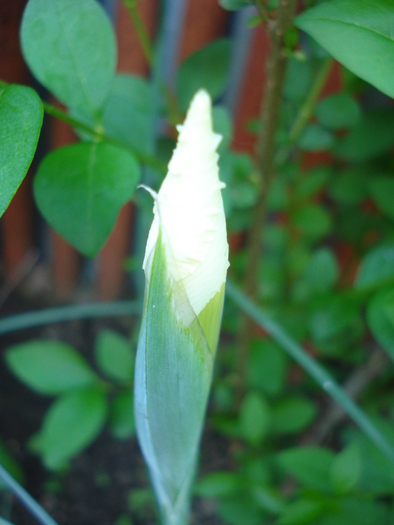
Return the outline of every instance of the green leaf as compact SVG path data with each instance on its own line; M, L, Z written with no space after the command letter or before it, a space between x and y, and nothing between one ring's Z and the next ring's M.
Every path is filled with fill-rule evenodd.
M338 173L330 185L330 194L333 199L339 203L347 205L358 204L364 200L367 196L367 186L365 173L358 168L352 168Z
M382 291L374 296L368 305L367 312L367 319L368 325L375 338L383 347L393 361L394 361L394 289Z
M24 484L24 474L22 469L20 465L14 458L10 453L3 443L0 440L0 464L14 479L20 483ZM0 497L2 490L7 489L7 487L1 478L0 481Z
M21 40L23 55L36 78L62 102L71 107L83 109L94 115L103 105L109 93L114 75L116 63L116 46L114 34L110 21L96 0L30 0L24 12L21 30Z
M264 397L255 393L248 393L245 397L241 405L239 413L239 423L242 436L250 443L256 445L269 433L271 424L271 415L270 408Z
M354 128L338 142L333 152L340 158L353 162L364 162L379 156L389 151L394 142L394 127L392 124L394 116L394 111L390 108L385 108L371 111L367 113L364 113L358 125Z
M301 231L306 236L314 240L316 240L328 234L331 228L331 219L329 214L323 207L316 204L311 204L301 208L295 212L292 218L293 225Z
M251 0L219 0L219 4L222 8L230 11L234 11L239 10L249 5L251 5Z
M24 178L33 158L39 137L43 118L43 108L40 100L34 90L26 87L11 85L0 91L0 216L2 216Z
M318 104L316 108L316 115L319 122L323 127L334 130L345 128L352 128L360 121L361 113L359 106L352 96L346 93L339 93L327 97Z
M270 395L276 395L280 393L284 386L286 374L286 369L287 359L282 349L275 343L268 339L260 339L252 342L248 365L248 384L250 388L260 389Z
M394 98L394 70L392 66L392 58L394 54L394 35L392 29L392 21L393 5L391 0L382 0L378 3L374 0L336 0L329 2L323 3L303 13L295 19L295 25L310 35L335 58L353 72L388 95Z
M369 185L371 197L381 212L394 221L394 177L386 176L382 176L376 176L371 180Z
M303 177L298 177L296 184L295 192L294 193L297 199L307 199L313 197L317 193L323 188L330 177L331 173L330 169L326 167L319 167L305 172Z
M28 386L40 393L48 395L55 395L78 389L84 388L95 383L98 379L88 364L76 350L67 344L59 341L35 340L20 344L7 349L5 356L7 365L16 376Z
M107 136L114 139L122 144L127 148L132 148L142 153L153 154L153 138L152 134L154 117L151 103L153 94L151 85L143 78L136 76L124 74L117 74L114 79L104 107L100 125ZM96 125L95 116L85 110L73 110L72 115L94 129ZM94 137L84 131L80 133L81 137L93 141Z
M306 61L301 61L294 59L289 59L286 71L283 93L284 99L293 102L301 102L305 97L313 78L313 73L310 62Z
M290 396L274 404L272 411L272 422L273 432L277 434L289 434L298 432L304 429L312 422L316 415L317 411L315 404L307 398L300 396Z
M377 247L368 252L362 260L358 272L355 282L355 288L368 288L379 285L380 283L394 279L394 244L390 244Z
M289 504L286 508L284 512L280 517L278 521L278 525L302 525L312 523L326 510L326 506L325 502L319 500L305 499L299 499Z
M360 449L357 443L352 443L336 456L332 464L330 474L332 487L336 493L343 494L348 493L356 487L359 481L362 467L362 459L360 455Z
M219 146L219 153L224 149L228 147L232 139L232 123L231 116L228 110L223 106L215 106L212 111L213 123L213 128L215 132L221 134L223 138Z
M179 99L182 109L186 109L191 99L197 90L204 87L211 95L213 100L217 99L224 91L229 66L230 56L230 41L223 39L209 44L195 53L183 62L179 69L176 84Z
M248 494L240 494L240 495L224 498L220 502L217 513L227 525L261 525L263 519L261 510L259 508Z
M95 256L105 243L115 223L120 208L132 198L140 176L140 169L134 157L123 149L104 143L79 143L56 150L48 155L40 165L34 184L35 199L41 212L54 229L82 253L89 257Z
M95 347L95 354L98 365L103 372L115 381L131 383L133 379L134 361L134 356L132 351L130 342L126 338L115 332L110 330L103 330L99 335Z
M194 493L199 496L205 498L221 498L231 496L239 492L241 484L239 476L237 473L231 472L218 471L206 475L198 481L194 488Z
M337 261L332 251L327 248L323 248L314 252L305 270L303 280L313 292L322 292L327 291L333 287L339 275L339 270Z
M133 397L133 393L132 388L118 393L113 399L110 407L109 422L110 430L114 437L121 440L130 438L134 435L135 431Z
M277 456L277 460L280 466L289 474L293 476L300 482L308 487L327 492L329 489L329 474L335 455L331 450L317 447L303 447L290 449L280 453Z
M322 151L328 149L333 145L334 139L333 134L322 127L316 124L309 124L304 130L299 139L298 142L299 147L303 150L310 151Z
M107 415L107 400L104 391L98 387L76 391L63 396L53 403L45 416L42 428L39 434L38 446L44 463L47 468L56 470L61 467L90 444L98 435L103 428Z
M322 516L314 521L312 525L347 525L351 524L364 525L389 525L387 509L386 505L376 501L371 501L364 497L363 498L349 497L350 498L337 499L335 504L331 504Z

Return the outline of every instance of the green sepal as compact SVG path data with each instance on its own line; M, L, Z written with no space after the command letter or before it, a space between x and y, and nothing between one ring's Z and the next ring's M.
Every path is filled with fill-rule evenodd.
M166 250L159 235L154 254L146 291L142 326L137 351L135 374L135 416L137 433L142 451L149 468L152 481L165 523L178 524L184 523L188 510L189 493L194 473L211 381L213 362L213 353L199 322L185 298L183 289L170 277L167 266ZM193 320L186 326L184 322L185 317ZM182 312L177 308L182 304ZM190 311L184 312L189 305Z

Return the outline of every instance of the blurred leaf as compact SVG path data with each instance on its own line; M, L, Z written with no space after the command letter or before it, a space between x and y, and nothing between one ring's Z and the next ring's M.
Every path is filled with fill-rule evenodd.
M336 337L343 338L352 331L353 325L357 324L359 319L359 312L357 306L352 303L344 297L336 295L331 295L328 300L327 298L315 304L311 305L311 311L309 317L309 325L313 339L318 342L331 339Z
M232 139L232 119L228 109L223 106L218 105L213 107L212 113L213 121L213 128L215 132L221 134L223 138L219 146L219 152L228 147Z
M246 494L242 494L242 495L225 498L221 500L218 509L219 516L229 525L261 525L262 521L262 514L257 506L253 501L250 496Z
M59 341L39 340L31 341L16 345L8 349L5 356L7 364L14 374L29 387L42 394L55 395L78 389L84 388L95 383L98 379L88 364L76 350L65 343Z
M316 106L316 115L319 122L323 127L334 130L345 128L352 128L360 121L361 113L359 106L353 97L346 93L338 93L325 98Z
M369 303L367 310L367 321L370 329L375 338L382 346L392 360L394 361L394 289L389 290L383 290L375 295Z
M23 484L24 482L24 474L22 469L20 465L14 458L10 453L3 443L0 440L0 464L18 483ZM1 478L0 481L0 496L2 490L9 490L5 484Z
M0 196L0 217L2 216L23 180L32 161L37 146L43 119L43 106L35 91L27 87L11 85L0 91L0 185L1 189Z
M287 208L289 200L288 192L288 188L286 183L282 178L277 178L272 181L268 190L267 200L266 205L269 211L285 211Z
M109 330L102 330L99 335L95 347L95 354L97 362L101 370L109 377L116 381L131 383L133 379L134 363L134 355L131 346L130 341L116 332Z
M332 487L336 493L343 494L351 492L357 485L359 481L362 467L361 464L362 460L359 447L356 443L352 443L336 456L332 464L330 474Z
M394 54L394 39L390 22L393 8L391 0L380 0L378 4L373 0L334 0L320 5L306 11L296 18L295 25L309 34L335 58L349 69L388 95L394 98L394 72L391 59Z
M271 417L270 408L264 397L255 393L248 393L245 397L240 408L239 415L239 423L242 436L249 442L254 445L256 445L269 433L271 422Z
M337 499L336 504L331 506L330 511L326 510L325 514L313 521L313 525L348 525L352 524L363 525L390 525L386 518L388 518L387 507L383 504L376 501L371 501L365 498L350 498Z
M186 110L192 97L198 89L205 88L211 95L214 101L223 93L227 79L230 57L230 44L229 40L221 39L209 44L192 55L183 62L179 69L176 82L177 92L182 109Z
M394 221L394 177L386 176L382 176L376 176L369 182L370 193L373 200L381 212Z
M336 174L336 176L332 181L330 185L330 194L333 199L342 204L350 205L351 204L358 204L367 197L367 185L365 172L359 168L352 168Z
M302 207L295 212L292 217L293 226L298 229L306 236L314 240L318 240L319 238L323 237L329 233L331 229L331 218L326 209L319 205L315 204L311 204Z
M303 150L310 151L321 151L329 149L333 144L334 140L334 136L331 132L316 124L310 124L306 126L299 139L298 142L299 147Z
M390 108L385 108L364 113L358 125L354 128L338 142L333 152L339 157L349 161L358 162L363 162L379 156L388 151L394 142L394 126L392 125L394 114L394 110Z
M299 499L289 504L278 520L277 525L300 525L314 523L314 520L324 513L327 506L325 502L317 500L307 499Z
M358 272L355 282L355 288L361 288L372 287L387 280L394 279L394 247L393 243L388 245L378 246L369 251L362 260Z
M238 474L233 472L217 471L206 475L196 483L193 490L196 495L205 498L221 498L233 495L240 491L240 479Z
M274 342L268 339L260 339L252 342L248 364L248 370L247 375L249 387L261 390L271 395L278 395L284 387L287 359L282 349Z
M327 248L321 248L313 253L305 270L304 275L304 281L313 292L323 292L328 290L333 287L338 278L339 270L337 261L332 251Z
M102 429L107 415L107 400L105 394L101 388L96 387L84 390L79 390L63 396L53 403L45 416L39 436L39 448L43 461L47 468L57 470L86 447L95 439Z
M273 432L277 434L287 434L296 433L304 429L312 422L316 415L317 411L315 404L305 397L299 396L289 396L278 402L272 407L272 424Z
M275 515L280 514L285 506L284 499L280 491L269 486L260 483L252 487L251 494L252 498L259 508L268 513Z
M21 41L24 58L38 80L62 102L69 106L86 110L94 116L103 105L112 85L116 64L116 45L114 33L110 21L103 10L95 0L30 0L24 12L21 30Z
M307 199L312 197L322 189L330 178L331 172L330 168L324 167L320 167L308 171L303 174L303 176L298 178L296 182L296 186L294 194L297 199Z
M219 0L219 5L224 9L231 11L235 11L252 4L251 0Z
M114 397L110 406L109 423L110 430L114 437L121 440L128 439L134 435L135 431L134 415L133 396L132 388L118 393Z
M34 182L34 193L37 204L41 212L54 229L82 253L91 258L98 253L109 236L121 207L132 198L140 176L140 169L134 157L125 150L106 143L79 143L53 151L41 163Z
M310 62L306 61L301 61L294 59L289 59L287 66L284 86L283 95L284 99L293 102L298 102L305 99L309 87L312 81L313 74Z
M309 487L326 492L330 490L329 481L329 474L335 455L331 450L325 448L313 447L305 447L289 449L279 453L276 457L279 464L287 473L295 478L301 483Z

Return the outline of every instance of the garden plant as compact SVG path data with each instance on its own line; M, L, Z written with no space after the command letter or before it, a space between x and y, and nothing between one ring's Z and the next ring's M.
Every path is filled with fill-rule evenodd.
M84 317L132 315L138 326L128 339L110 329L102 331L94 343L94 362L87 361L79 350L58 339L34 340L10 346L2 357L13 374L35 393L52 399L37 435L29 436L29 445L49 472L67 472L73 462L108 426L115 439L128 440L136 434L149 472L160 521L165 525L196 523L193 501L213 501L216 522L232 525L390 525L394 523L394 185L392 152L394 141L394 0L219 0L220 7L230 12L248 10L250 29L262 25L270 41L260 117L247 125L255 140L254 154L240 151L243 145L233 144L233 116L223 103L234 48L226 37L212 42L179 64L174 86L166 85L161 70L162 38L151 41L137 9L138 0L123 0L151 67L149 78L116 73L116 39L110 20L97 0L29 0L22 19L20 38L24 58L37 82L64 105L64 110L43 100L33 88L0 81L0 215L6 210L33 161L45 113L72 125L81 141L50 152L41 159L33 183L34 200L43 218L86 258L99 255L124 204L134 199L139 219L136 227L138 268L132 272L137 298L121 303L78 305L0 318L0 334L21 331L26 327ZM11 491L41 525L57 525L52 516L23 489L18 465L0 441L0 492ZM208 430L228 444L228 468L198 474L199 449L206 418ZM335 94L325 94L325 87L334 70L341 78L341 88ZM12 512L0 517L0 525L13 523ZM131 524L134 508L116 524Z

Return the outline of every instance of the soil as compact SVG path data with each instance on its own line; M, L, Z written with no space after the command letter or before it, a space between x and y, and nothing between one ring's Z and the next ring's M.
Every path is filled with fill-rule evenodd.
M136 439L121 441L115 439L106 431L87 449L72 461L70 470L65 474L49 473L43 468L38 458L29 452L27 445L29 438L38 431L43 415L51 400L33 393L12 376L6 367L2 355L4 349L16 343L39 338L54 338L70 343L89 359L91 358L93 343L99 331L104 328L110 328L126 335L130 333L131 325L128 319L100 319L75 321L31 329L1 337L0 346L0 438L22 467L25 477L25 488L50 514L59 525L152 525L158 523L148 475ZM202 460L201 470L205 472L228 468L228 442L211 431L206 431L203 439L201 456ZM15 525L32 525L37 523L18 502L0 492L0 516L8 519ZM193 506L191 525L222 525L215 513L215 502L196 499ZM16 311L28 311L45 305L14 298L11 305L7 300L7 310L2 309L2 314L7 315ZM6 501L11 501L9 516L3 512Z

